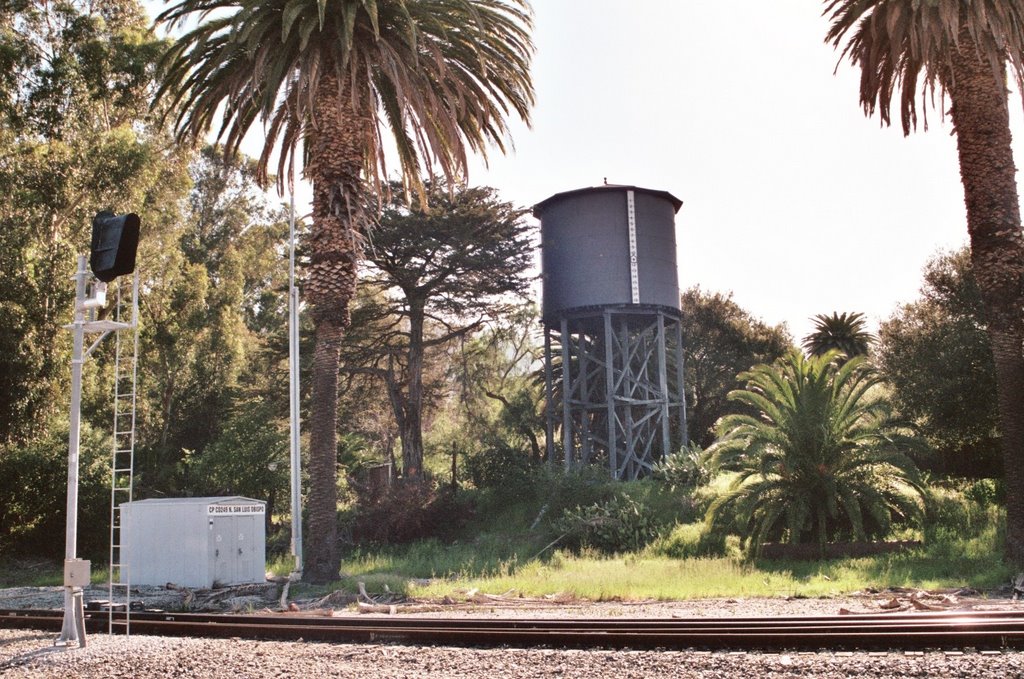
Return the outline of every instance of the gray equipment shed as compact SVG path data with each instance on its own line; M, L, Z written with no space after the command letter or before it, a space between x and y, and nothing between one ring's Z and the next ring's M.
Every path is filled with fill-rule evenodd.
M163 585L169 582L185 587L206 588L222 585L263 582L265 578L265 502L235 495L231 497L171 498L149 499L122 504L123 563L122 580L128 579L132 585Z

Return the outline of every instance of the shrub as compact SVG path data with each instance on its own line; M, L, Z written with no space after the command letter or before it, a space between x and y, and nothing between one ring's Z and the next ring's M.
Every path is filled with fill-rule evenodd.
M528 454L502 441L489 446L484 451L465 458L465 471L473 485L480 489L493 488L521 489L530 484L533 470Z
M926 540L932 541L949 537L970 538L996 522L1000 509L995 502L998 492L994 483L983 480L966 485L962 490L954 483L935 484L929 488L926 518L924 525Z
M428 478L421 481L397 481L384 492L372 497L360 498L357 503L351 529L353 541L357 543L386 544L402 544L429 538L449 540L454 538L473 514L473 505L447 492L440 492Z
M691 495L691 499L694 511L700 515L706 515L707 511L713 503L718 497L727 493L731 485L737 474L733 472L722 472L709 479L706 483L695 488Z
M497 521L525 522L531 530L536 528L551 529L552 519L558 519L566 509L606 501L621 489L621 484L610 480L607 471L592 467L588 467L566 473L561 466L535 465L529 468L528 474L517 481L486 488L477 495L479 515Z
M698 486L708 481L710 470L706 456L702 448L694 442L665 457L655 465L652 476L655 480L664 482L673 487Z
M549 507L549 516L557 517L569 509L596 503L604 503L610 501L622 488L621 482L611 480L607 470L596 466L587 466L567 473L561 468L545 468L536 475L536 491L543 494L544 501Z
M592 549L605 554L639 551L658 536L659 526L655 516L648 506L638 502L626 495L618 495L605 502L565 510L561 517L555 524L556 530L566 535L566 544L571 547Z
M650 551L656 555L679 559L724 556L726 552L726 532L715 528L708 522L701 521L687 524L676 524L668 534L660 538L650 546Z
M60 558L64 555L68 449L68 427L64 424L55 426L43 436L23 446L12 445L0 449L0 554ZM105 560L109 543L110 489L110 438L83 423L80 438L77 551L80 556Z
M986 508L993 505L1001 505L1005 503L1005 488L1001 479L976 479L964 489L964 496L982 508Z

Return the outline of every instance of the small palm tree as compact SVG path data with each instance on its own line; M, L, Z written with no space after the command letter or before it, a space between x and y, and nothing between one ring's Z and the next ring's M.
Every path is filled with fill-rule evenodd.
M810 359L796 349L772 365L760 365L739 376L748 383L745 389L730 392L729 399L752 407L760 416L740 414L725 416L719 424L719 439L708 451L713 468L738 472L728 491L713 502L708 511L710 521L739 523L754 554L765 540L818 543L823 551L826 540L840 538L862 539L887 533L894 519L918 516L922 508L923 490L917 469L905 452L917 443L903 434L890 418L887 404L872 393L880 378L862 357L855 357L840 365L836 350Z
M201 22L172 46L162 61L164 81L156 96L174 112L179 139L202 139L217 117L228 155L234 152L257 119L263 123L264 143L257 170L263 180L276 153L279 188L301 147L304 173L313 186L312 225L305 244L310 260L303 292L314 324L315 345L312 360L308 521L305 578L318 582L337 578L340 564L337 536L337 392L341 342L350 322L349 305L355 290L361 236L371 218L366 208L386 173L384 140L391 137L406 187L422 191L422 174L434 165L451 181L465 173L468 151L483 152L489 143L504 151L508 115L517 115L527 121L534 96L529 70L533 49L530 37L531 15L526 0L177 0L157 18L171 26L197 19Z
M821 356L829 351L836 350L844 354L847 358L867 354L875 337L865 329L865 318L860 312L842 313L834 312L830 315L819 314L814 317L815 330L803 339L802 346L813 356Z

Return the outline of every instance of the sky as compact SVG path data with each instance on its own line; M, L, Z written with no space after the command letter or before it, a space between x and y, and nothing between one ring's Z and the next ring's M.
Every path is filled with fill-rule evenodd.
M556 193L609 182L669 191L684 202L676 218L680 285L727 293L750 313L770 324L786 323L796 341L811 331L815 313L864 312L872 329L918 295L922 268L933 255L966 245L966 220L951 121L941 119L938 108L928 110L929 128L904 137L900 128L882 128L878 119L865 117L858 100L859 71L823 41L829 22L820 14L825 3L797 0L534 0L534 80L537 96L531 127L512 121L513 152L471 161L469 183L496 187L503 199L528 207ZM1019 133L1024 116L1019 98L1011 94L1011 128ZM258 152L260 136L251 135L250 155ZM1016 157L1024 157L1024 148L1015 143Z
M872 328L918 294L922 266L938 252L966 245L966 220L951 122L929 111L929 129L905 137L899 128L881 128L878 118L866 118L858 101L859 71L844 61L824 39L828 24L819 3L799 0L538 0L534 3L536 52L534 70L537 99L532 128L513 125L514 154L491 158L488 169L475 162L468 179L499 188L504 198L530 206L554 193L609 182L670 191L685 203L676 216L680 285L732 293L735 301L768 324L786 323L797 341L812 330L815 313L864 312ZM1020 130L1021 105L1010 104L1015 130Z

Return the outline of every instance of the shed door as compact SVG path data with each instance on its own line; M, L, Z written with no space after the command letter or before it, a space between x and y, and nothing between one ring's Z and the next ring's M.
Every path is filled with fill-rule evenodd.
M254 575L253 570L255 562L255 534L256 520L263 517L250 515L235 517L235 531L237 538L237 553L238 565L236 574L237 582L253 582L263 579Z
M213 518L213 547L214 567L213 571L215 584L226 585L237 581L238 547L237 532L235 528L238 517L230 516L218 516Z
M217 516L213 518L213 554L214 564L213 570L215 583L222 585L245 582L257 582L262 580L262 573L253 573L254 567L259 567L256 558L256 520L262 520L262 516L250 515L240 516Z

